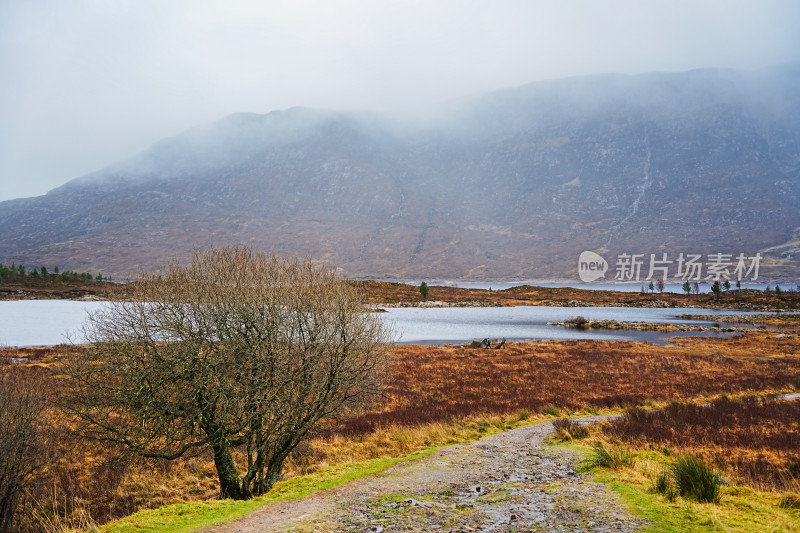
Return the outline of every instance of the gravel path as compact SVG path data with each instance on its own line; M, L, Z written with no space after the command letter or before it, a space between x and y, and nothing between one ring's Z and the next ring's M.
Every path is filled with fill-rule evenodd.
M543 439L553 432L552 424L547 422L524 427L487 437L477 442L447 447L428 457L412 462L402 463L378 475L356 480L345 485L301 499L267 505L242 519L206 530L215 533L249 533L299 531L364 531L381 532L420 531L486 531L499 532L522 531L636 531L648 523L625 512L618 497L602 484L590 481L588 475L574 471L579 459L574 452L544 444ZM607 417L580 418L581 423L591 423Z

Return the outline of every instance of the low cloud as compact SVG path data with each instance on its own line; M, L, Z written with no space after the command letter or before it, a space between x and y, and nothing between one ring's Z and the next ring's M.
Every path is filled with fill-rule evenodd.
M0 89L0 200L41 194L67 180L127 157L161 138L238 111L262 113L297 105L341 109L375 109L403 115L419 114L453 100L486 91L545 79L605 72L636 73L658 70L673 71L704 67L756 68L800 59L800 3L792 1L679 1L673 2L597 1L401 2L346 1L194 2L183 1L75 2L45 1L0 3L0 70L5 74Z

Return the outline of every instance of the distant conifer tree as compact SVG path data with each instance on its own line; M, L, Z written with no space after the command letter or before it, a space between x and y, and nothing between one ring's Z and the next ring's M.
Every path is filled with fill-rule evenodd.
M419 290L421 294L424 299L428 299L427 298L429 292L429 288L426 282L424 280L420 285Z

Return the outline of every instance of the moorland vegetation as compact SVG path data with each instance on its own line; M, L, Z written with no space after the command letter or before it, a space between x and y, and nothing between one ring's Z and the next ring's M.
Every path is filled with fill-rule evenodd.
M721 416L718 409L692 411L686 402L705 403L727 395L732 398L796 391L800 386L800 344L796 335L778 338L774 331L754 331L733 339L678 339L666 347L630 342L558 341L510 344L503 350L404 345L391 347L393 361L384 392L373 408L314 431L288 455L282 477L288 479L364 461L402 457L437 446L477 438L485 434L550 417L631 409L634 417L652 408L668 407L664 413L691 412L709 427L697 432L695 442L685 435L694 435L695 429L682 418L672 426L678 442L660 440L659 432L604 430L600 435L612 450L616 445L643 450L672 450L663 462L671 461L680 454L692 452L710 463L729 483L778 494L788 502L797 492L793 443L800 431L788 412L779 419L765 415L773 403L764 403L764 409L747 399L741 404L758 410L746 423ZM49 405L43 419L60 437L51 442L54 449L40 456L54 459L27 477L27 515L41 523L86 524L87 516L99 523L143 509L186 500L214 500L220 494L212 450L198 450L195 455L172 460L142 458L129 454L122 445L81 440L73 431L79 420ZM4 358L28 356L28 363L2 366L8 371L39 374L49 385L35 389L56 391L64 386L63 367L86 348L64 346L55 348L5 349ZM235 463L244 469L248 461L245 445L230 450ZM719 427L718 434L727 435L734 427L743 436L737 440L716 441L710 426ZM759 437L788 442L790 448L772 448ZM730 406L730 400L718 400L718 406ZM765 476L751 476L751 472L771 472Z

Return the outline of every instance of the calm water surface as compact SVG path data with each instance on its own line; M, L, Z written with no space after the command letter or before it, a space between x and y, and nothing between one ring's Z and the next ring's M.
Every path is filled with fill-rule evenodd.
M474 338L505 338L509 340L546 339L632 340L662 343L667 338L678 336L730 336L730 334L715 334L708 332L669 333L650 331L612 330L581 330L557 326L547 326L548 322L561 321L580 316L590 320L644 321L659 323L688 324L708 324L708 322L679 319L678 315L686 313L697 314L748 314L743 312L693 308L689 309L680 309L608 307L560 307L523 306L517 307L465 308L388 308L387 318L395 325L401 343L444 343L469 341Z
M397 341L403 343L454 343L465 342L475 338L505 338L509 340L534 339L570 339L635 340L658 342L677 335L658 332L591 330L578 330L555 326L548 326L546 322L566 320L580 315L591 320L614 319L683 324L700 323L676 318L682 313L703 314L748 314L739 312L704 309L661 309L605 307L547 307L526 306L522 307L486 308L391 308L380 314L381 318L390 322L395 330ZM70 342L84 342L79 330L88 312L101 309L105 303L59 300L25 300L21 301L0 301L0 346L44 346ZM700 335L696 332L687 335Z
M89 312L101 309L105 302L88 302L65 300L23 300L19 301L0 301L0 346L47 346L70 342L80 342L84 340L80 334L80 328Z

